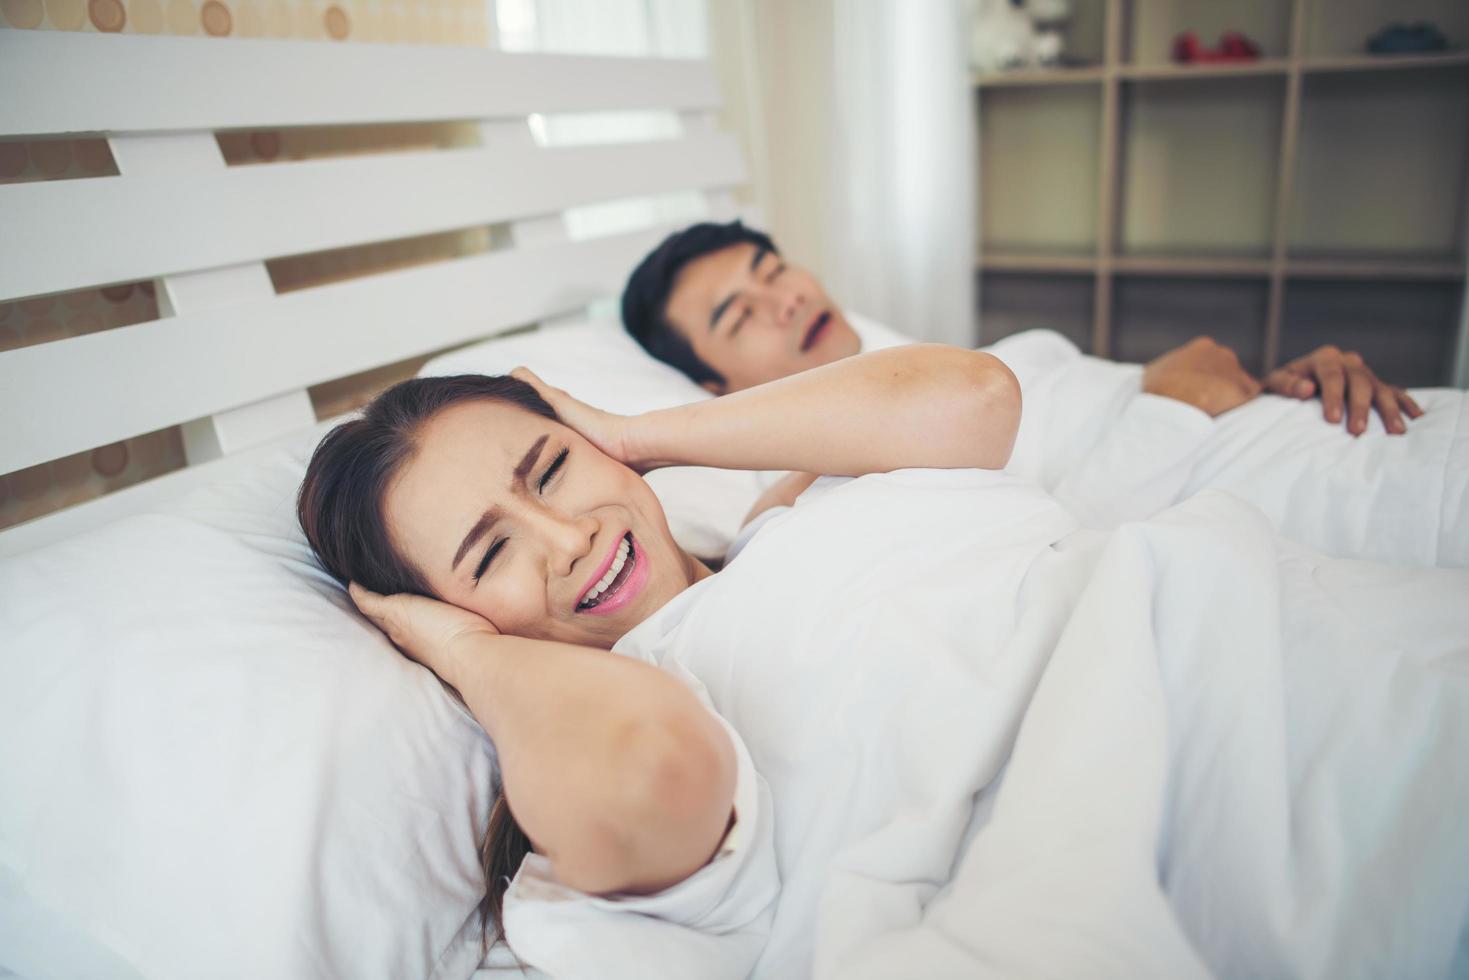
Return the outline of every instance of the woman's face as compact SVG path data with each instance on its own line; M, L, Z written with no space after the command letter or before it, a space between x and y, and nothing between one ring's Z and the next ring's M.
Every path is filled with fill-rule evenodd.
M485 617L502 633L607 648L693 582L697 565L674 542L659 504L646 482L622 464L610 459L566 426L505 403L477 399L446 408L421 427L416 450L388 488L384 506L389 533L401 556L413 564L439 598Z

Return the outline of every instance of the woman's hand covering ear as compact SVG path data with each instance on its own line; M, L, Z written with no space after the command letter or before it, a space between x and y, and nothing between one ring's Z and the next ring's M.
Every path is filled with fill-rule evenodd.
M561 420L605 454L642 474L657 467L657 462L638 458L632 444L632 419L595 408L577 399L564 390L550 386L527 368L519 367L511 371L511 376L532 386L557 413Z
M385 634L409 658L427 667L449 684L458 687L456 663L466 636L499 635L492 623L475 613L428 597L406 594L382 596L356 583L350 583L349 593L357 608Z

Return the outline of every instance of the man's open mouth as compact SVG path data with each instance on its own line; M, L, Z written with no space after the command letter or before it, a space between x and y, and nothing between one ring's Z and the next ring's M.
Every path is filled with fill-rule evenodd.
M805 353L814 345L823 333L830 321L830 311L824 311L815 318L803 339L800 350Z
M576 607L578 612L590 610L612 600L626 583L637 564L638 555L630 532L623 534L619 545L603 575L586 589Z

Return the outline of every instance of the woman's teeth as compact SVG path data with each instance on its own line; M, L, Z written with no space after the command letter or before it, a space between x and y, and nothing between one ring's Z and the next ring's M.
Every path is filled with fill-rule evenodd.
M579 605L583 608L587 608L596 604L599 599L607 590L630 559L631 553L631 544L628 537L624 536L621 542L617 553L613 561L604 575L585 595Z

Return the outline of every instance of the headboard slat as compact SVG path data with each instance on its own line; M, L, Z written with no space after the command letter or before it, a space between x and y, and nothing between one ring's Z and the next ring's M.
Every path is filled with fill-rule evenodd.
M0 134L24 135L230 129L478 119L533 113L702 108L721 104L716 79L708 61L504 53L472 48L242 39L226 41L66 32L0 31Z
M486 254L297 292L263 301L185 315L0 353L0 417L19 421L0 442L0 474L232 407L567 312L618 290L630 265L670 230L660 227L617 236Z
M11 233L0 237L0 301L512 220L605 200L671 191L731 187L744 181L744 168L736 139L726 134L711 134L678 141L521 150L493 149L403 153L239 167L201 173L109 177L0 186L0 210Z

